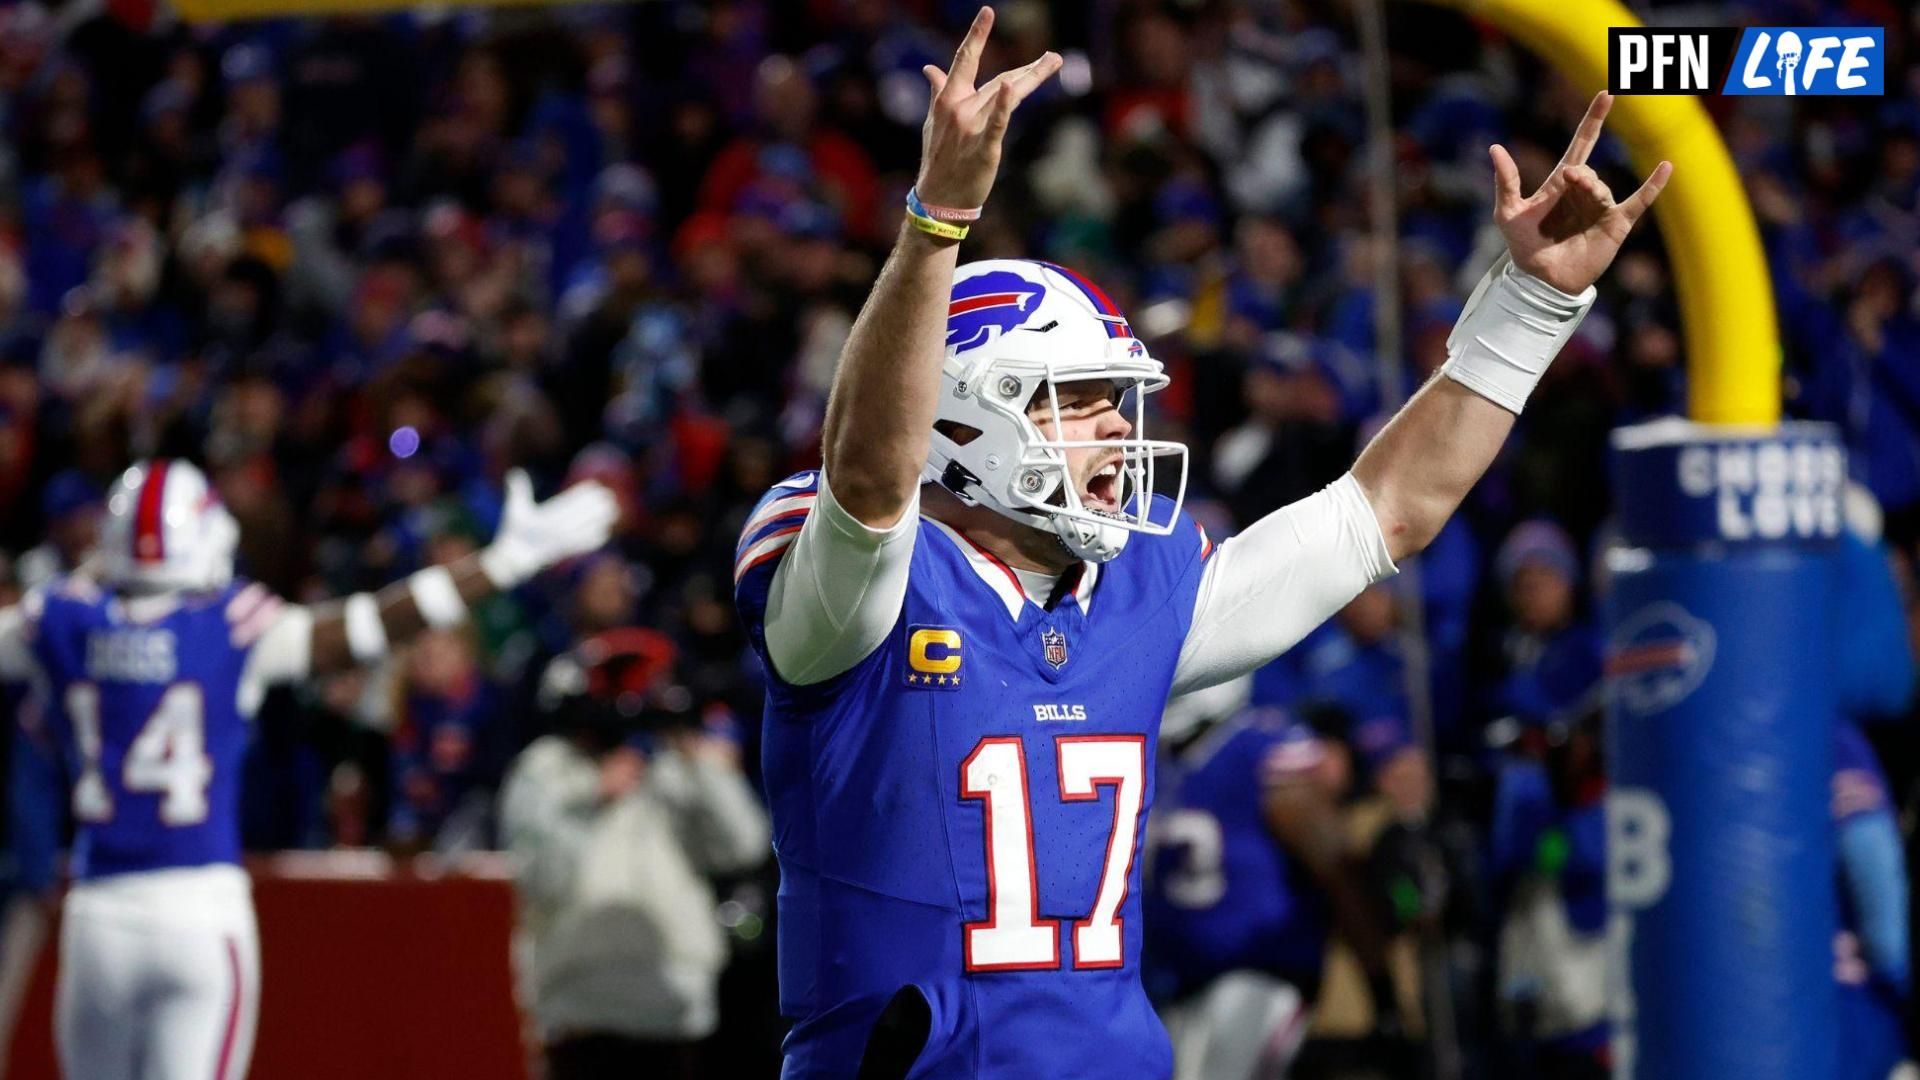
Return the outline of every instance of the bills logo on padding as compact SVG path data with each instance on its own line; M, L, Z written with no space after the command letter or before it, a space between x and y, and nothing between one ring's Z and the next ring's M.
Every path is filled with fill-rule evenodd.
M1047 292L1044 286L1011 271L989 271L955 284L951 295L945 344L948 348L963 351L984 344L993 338L1023 324L1037 309Z
M1642 715L1673 707L1697 690L1712 667L1718 640L1713 626L1670 600L1648 605L1623 621L1610 640L1605 669L1610 690L1627 709Z

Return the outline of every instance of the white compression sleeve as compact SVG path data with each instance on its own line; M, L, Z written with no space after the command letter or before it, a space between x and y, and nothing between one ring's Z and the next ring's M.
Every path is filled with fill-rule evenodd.
M1223 542L1208 561L1196 601L1192 625L1179 658L1171 695L1183 694L1250 673L1291 647L1370 585L1396 572L1376 516L1351 472L1320 491L1264 517L1243 532Z
M795 685L816 684L849 670L877 648L896 623L905 597L919 514L918 491L896 524L884 530L871 529L837 504L822 472L816 503L775 570L765 616L766 644L774 666L782 678Z

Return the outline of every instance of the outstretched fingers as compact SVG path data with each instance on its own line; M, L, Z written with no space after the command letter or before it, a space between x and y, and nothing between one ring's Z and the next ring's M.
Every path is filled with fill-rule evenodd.
M1580 192L1592 202L1602 208L1607 208L1614 205L1612 193L1605 183L1592 168L1583 164L1563 169L1562 174L1567 189Z
M1624 215L1629 225L1637 222L1658 197L1671 177L1673 170L1671 162L1663 160L1636 191L1616 208L1618 212Z
M1503 146L1496 144L1488 147L1495 178L1495 213L1506 217L1517 212L1525 201L1520 191L1520 175L1516 164Z
M976 15L958 49L943 86L943 92L953 99L963 98L973 93L981 56L994 20L993 8L983 6Z
M1001 83L983 88L976 96L977 106L972 116L977 128L995 141L1003 137L1009 125L1014 105L1014 95L1009 86Z
M1561 167L1577 166L1585 163L1601 135L1606 117L1610 111L1613 98L1603 90L1593 98L1560 162Z
M1013 96L1013 101L1016 106L1061 68L1064 62L1058 54L1048 51L1028 64L996 76L996 82L1004 82Z
M532 481L524 468L516 468L509 471L505 478L505 501L507 506L532 506L533 500Z

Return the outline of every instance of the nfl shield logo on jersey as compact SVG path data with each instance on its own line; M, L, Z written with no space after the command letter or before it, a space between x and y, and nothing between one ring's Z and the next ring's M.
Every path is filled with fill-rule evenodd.
M1068 661L1067 640L1064 634L1053 628L1045 628L1041 635L1044 659L1057 671Z

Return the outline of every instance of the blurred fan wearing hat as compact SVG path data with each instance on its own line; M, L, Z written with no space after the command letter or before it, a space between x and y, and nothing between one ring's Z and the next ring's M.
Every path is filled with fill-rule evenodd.
M519 922L513 948L521 996L541 1035L551 1080L630 1076L693 1077L699 1075L698 1043L718 1025L718 980L729 954L708 875L739 873L763 862L770 849L769 820L739 766L739 748L724 734L705 726L693 695L676 677L676 648L664 634L633 626L599 632L550 664L541 680L539 705L549 728L514 761L502 792L502 834L517 863Z
M46 539L20 556L17 566L20 585L23 590L40 586L57 576L77 570L96 544L104 502L100 488L80 470L68 469L51 476L42 494L42 509L46 527Z
M1596 706L1600 686L1602 647L1598 629L1583 612L1580 598L1581 562L1571 537L1557 524L1540 518L1518 524L1499 548L1494 568L1512 615L1512 625L1501 644L1505 670L1495 688L1493 707L1527 725L1567 721Z

